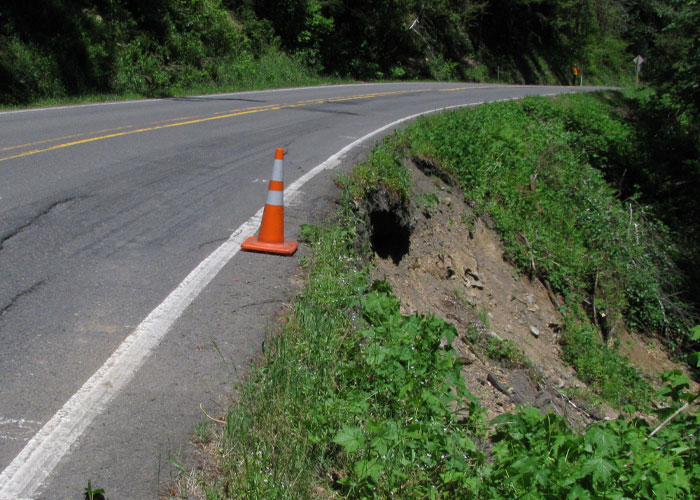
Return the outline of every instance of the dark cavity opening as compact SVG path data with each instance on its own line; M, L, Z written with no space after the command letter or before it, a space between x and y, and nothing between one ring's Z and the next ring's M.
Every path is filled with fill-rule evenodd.
M400 216L394 212L383 210L374 210L369 213L371 232L370 242L373 250L380 258L386 259L390 257L394 264L398 264L405 255L409 253L411 229Z

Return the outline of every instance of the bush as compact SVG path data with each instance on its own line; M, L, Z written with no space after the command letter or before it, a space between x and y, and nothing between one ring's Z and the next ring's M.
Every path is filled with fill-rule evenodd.
M64 96L66 91L61 82L57 61L34 45L22 42L16 37L7 38L0 36L0 102L18 104L44 97L54 98Z

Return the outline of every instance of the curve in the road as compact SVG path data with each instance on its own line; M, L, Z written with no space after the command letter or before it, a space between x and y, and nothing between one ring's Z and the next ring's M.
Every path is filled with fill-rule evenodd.
M197 124L218 120L231 118L268 111L274 111L310 105L367 99L397 95L401 95L435 91L431 89L412 89L399 91L381 92L334 98L304 100L289 104L275 104L252 107L226 112L219 112L212 115L206 115L190 117L183 117L167 120L169 123L157 122L148 127L143 127L131 130L122 130L126 128L131 129L131 126L127 126L99 131L95 133L112 132L108 133L61 143L38 149L34 149L0 157L0 162L94 142L119 137L164 129ZM42 143L57 142L67 139L73 139L78 135L74 135L19 145L0 148L0 152L35 145ZM440 92L489 88L471 86L437 90Z
M241 242L258 228L262 209L233 232L229 238L194 269L141 323L120 345L112 355L46 424L28 442L22 450L0 475L0 499L28 498L32 496L91 422L130 379L164 337L175 321L217 274L239 252ZM61 142L66 137L53 139L57 144L44 148L27 150L0 158L2 161L132 134L199 123L266 111L348 100L355 100L425 91L421 88L332 98L312 99L286 104L260 106L196 117L176 118L164 123L133 129L123 129L67 142ZM381 127L354 141L296 180L285 190L285 198L291 203L303 185L320 173L337 165L341 157L369 139L389 129L419 116L458 107L475 106L482 102L474 102L429 110L399 119ZM471 86L440 89L444 91L475 89ZM13 147L17 149L38 145L34 143ZM5 146L5 152L14 148Z

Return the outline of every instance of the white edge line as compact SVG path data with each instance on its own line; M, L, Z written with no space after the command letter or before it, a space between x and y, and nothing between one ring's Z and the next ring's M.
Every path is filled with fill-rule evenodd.
M262 207L258 212L233 232L227 241L215 250L192 271L138 326L122 343L108 359L64 405L28 442L22 450L0 475L0 500L14 500L31 497L93 420L131 379L182 313L230 260L240 251L242 242L259 227L263 211ZM285 197L289 200L294 200L303 185L324 170L336 167L342 156L363 142L393 127L423 115L496 101L483 101L445 107L414 114L395 121L371 132L349 144L296 180L285 191Z

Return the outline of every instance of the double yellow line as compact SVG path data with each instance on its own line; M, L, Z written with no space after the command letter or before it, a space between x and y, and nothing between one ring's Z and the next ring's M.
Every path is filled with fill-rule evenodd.
M401 95L435 91L432 89L418 89L414 90L408 90L362 94L344 97L322 98L305 100L290 104L274 104L220 112L209 115L202 115L190 117L181 117L158 122L152 122L150 126L139 128L130 125L109 129L42 140L19 145L0 148L0 152L14 150L71 139L76 139L71 141L58 143L51 146L25 151L0 158L0 162L29 156L56 150L104 140L119 137L170 128L191 125L263 112L320 104L347 101L368 99L396 95ZM438 91L456 91L489 88L485 86L479 87L469 86L444 89ZM80 139L77 138L92 134L102 134Z

